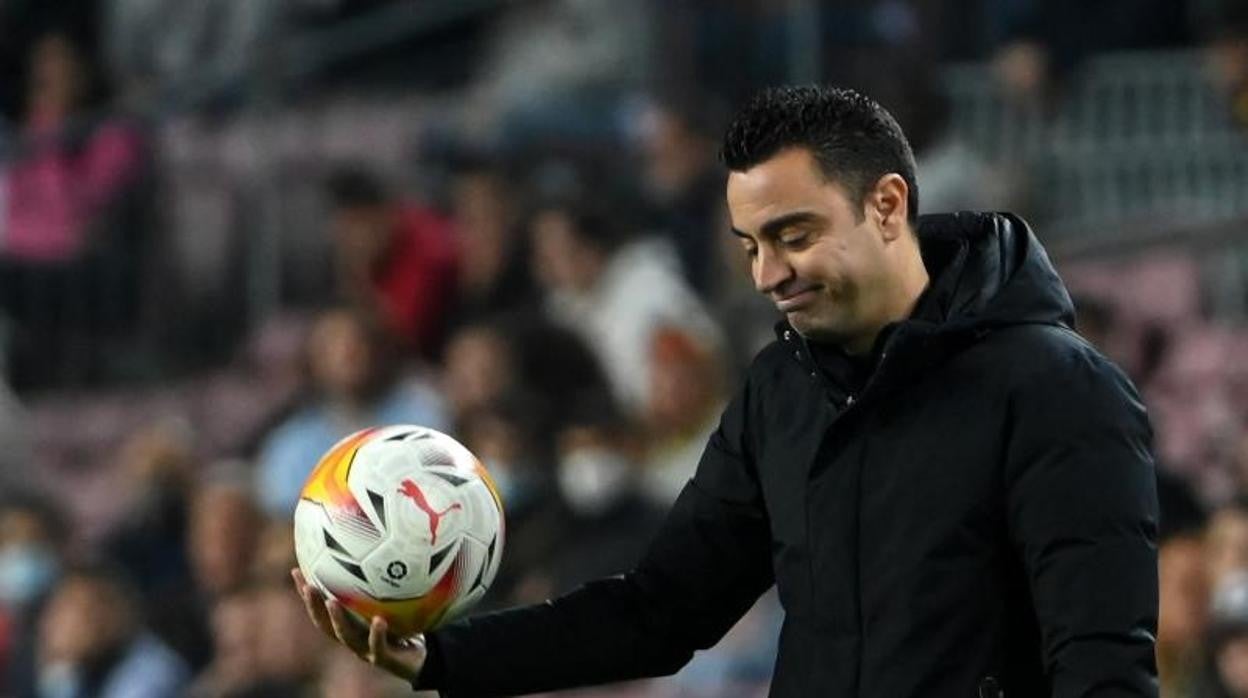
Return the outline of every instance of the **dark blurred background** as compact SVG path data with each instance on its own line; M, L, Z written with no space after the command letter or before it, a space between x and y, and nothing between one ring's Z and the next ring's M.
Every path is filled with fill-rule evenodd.
M449 431L476 452L498 478L508 510L509 544L488 608L538 600L630 565L687 477L743 365L770 338L775 311L752 291L725 219L717 140L733 107L759 86L817 80L860 88L892 110L913 141L923 210L1008 209L1033 223L1077 298L1080 330L1131 374L1147 400L1155 426L1162 508L1160 659L1165 696L1248 698L1248 5L1241 0L272 0L0 0L0 679L0 696L387 696L409 692L316 635L290 589L290 515L304 478L322 451L342 435L369 424L415 422ZM765 696L780 612L770 595L720 644L673 678L584 693L599 696Z

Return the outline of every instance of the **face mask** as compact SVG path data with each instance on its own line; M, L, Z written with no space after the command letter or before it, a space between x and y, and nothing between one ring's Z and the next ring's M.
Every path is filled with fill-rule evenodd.
M622 455L611 451L594 448L585 448L570 452L561 459L558 470L558 480L560 489L569 506L578 514L589 516L603 513L626 491L630 474L630 462Z
M57 573L57 565L54 555L49 551L41 547L28 545L18 545L0 551L0 603L16 606L24 605L31 602L50 587Z
M73 667L67 663L58 661L50 664L40 670L38 677L38 695L47 698L71 698L82 694L82 682L78 673Z

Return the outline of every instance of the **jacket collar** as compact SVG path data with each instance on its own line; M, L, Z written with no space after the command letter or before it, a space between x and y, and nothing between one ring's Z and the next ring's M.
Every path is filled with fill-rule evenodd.
M773 327L778 340L789 348L792 357L812 379L821 382L835 404L851 405L869 388L874 390L881 384L897 383L903 379L934 367L959 348L984 335L986 331L950 322L970 247L966 239L935 235L921 238L920 249L931 280L908 318L885 326L876 339L868 365L869 376L861 376L863 362L850 357L837 347L816 344L804 337L784 319Z

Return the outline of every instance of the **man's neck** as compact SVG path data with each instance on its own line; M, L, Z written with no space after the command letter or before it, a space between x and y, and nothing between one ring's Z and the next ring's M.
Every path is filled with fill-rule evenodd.
M915 254L909 259L906 267L891 286L896 290L890 297L881 314L882 320L871 331L844 343L843 349L849 356L864 356L871 352L880 333L891 324L903 321L911 317L924 293L930 285L930 278L916 247Z

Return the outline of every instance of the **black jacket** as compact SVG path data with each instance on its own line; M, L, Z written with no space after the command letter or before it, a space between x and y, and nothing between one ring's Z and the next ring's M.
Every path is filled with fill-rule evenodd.
M774 581L786 614L772 687L772 696L893 698L1156 696L1157 508L1149 423L1135 391L1123 374L1071 330L1072 302L1041 247L1022 221L1008 214L959 214L924 217L919 236L932 283L912 318L888 328L877 345L874 366L860 391L851 389L853 370L833 350L815 352L790 329L760 353L659 534L634 572L591 583L555 601L460 622L430 634L431 656L422 684L443 688L446 696L503 695L671 673L718 640Z

